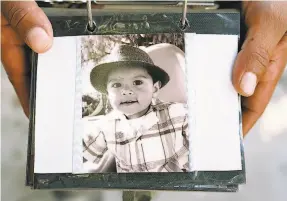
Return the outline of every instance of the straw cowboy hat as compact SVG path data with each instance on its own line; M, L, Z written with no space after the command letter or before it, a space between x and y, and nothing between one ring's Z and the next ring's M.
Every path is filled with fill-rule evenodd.
M186 70L185 53L181 49L174 45L166 43L162 43L158 44L152 45L148 47L139 47L149 54L150 58L153 60L154 64L158 66L168 73L170 77L170 81L167 83L165 87L160 90L158 97L160 100L168 102L174 102L187 103L187 90Z
M144 51L136 47L131 46L127 45L118 45L113 49L111 53L103 58L92 70L90 74L90 81L93 87L98 91L102 93L107 93L106 91L107 77L110 71L114 69L123 67L132 66L142 67L146 69L152 77L154 81L161 81L161 87L165 86L169 81L169 75L161 68L155 65L149 55Z

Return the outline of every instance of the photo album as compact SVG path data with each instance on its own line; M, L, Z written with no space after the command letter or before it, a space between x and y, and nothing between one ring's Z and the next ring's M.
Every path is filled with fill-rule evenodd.
M233 87L231 78L233 65L238 52L240 28L240 13L236 11L187 11L186 18L188 24L183 28L178 25L182 14L176 10L170 11L165 8L161 10L143 10L141 14L134 11L124 10L114 12L110 9L94 9L93 18L96 28L93 32L86 27L88 20L85 13L68 10L61 14L45 9L54 29L53 47L45 53L40 54L32 53L31 113L30 120L26 185L36 189L122 189L212 191L226 191L233 192L238 190L238 186L245 183L244 151L243 147L240 97Z

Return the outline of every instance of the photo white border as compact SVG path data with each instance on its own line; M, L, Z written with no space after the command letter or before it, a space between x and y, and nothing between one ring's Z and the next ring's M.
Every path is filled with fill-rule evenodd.
M34 173L72 173L73 155L73 140L74 118L75 85L76 69L77 56L76 53L76 37L55 37L54 39L52 48L48 52L38 55L36 92L35 125L35 152Z
M237 35L194 34L186 33L185 41L186 45L186 53L188 93L190 121L192 127L190 148L192 149L191 161L192 163L192 171L219 171L242 170L241 152L240 145L240 125L239 121L240 105L238 94L232 84L232 74L233 64L237 55L238 49L238 41L239 39Z

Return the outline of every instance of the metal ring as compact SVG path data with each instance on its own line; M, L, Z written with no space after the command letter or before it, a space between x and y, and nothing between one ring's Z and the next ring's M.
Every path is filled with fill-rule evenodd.
M187 0L184 0L183 5L183 10L182 15L181 26L184 27L186 26L186 22L187 8Z
M88 21L88 30L92 32L94 31L96 26L94 21L93 20L92 13L91 4L91 0L87 0L87 5Z

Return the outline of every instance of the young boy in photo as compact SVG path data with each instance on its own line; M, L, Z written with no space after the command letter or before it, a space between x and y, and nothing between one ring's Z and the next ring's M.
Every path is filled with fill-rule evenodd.
M83 143L84 148L83 152L84 166L92 172L99 172L103 171L109 160L109 154L114 156L116 163L117 172L184 172L190 170L189 159L188 118L186 104L178 103L161 102L157 97L159 90L169 82L169 75L162 69L155 65L147 53L138 48L126 45L119 45L92 70L90 76L91 83L96 90L107 95L113 110L100 120L93 122L92 128L85 132ZM171 90L170 94L172 97L173 93Z

